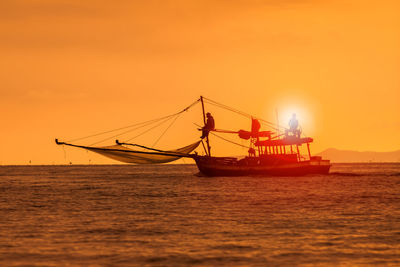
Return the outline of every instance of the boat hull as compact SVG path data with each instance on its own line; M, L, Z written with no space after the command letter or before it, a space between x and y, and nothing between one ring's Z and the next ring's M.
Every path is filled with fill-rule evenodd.
M250 175L267 176L300 176L310 174L328 174L331 165L329 160L323 160L319 158L305 161L295 162L276 162L272 164L265 163L261 163L258 161L251 162L247 161L243 163L234 158L224 158L204 156L198 156L194 158L200 172L207 176L246 176Z

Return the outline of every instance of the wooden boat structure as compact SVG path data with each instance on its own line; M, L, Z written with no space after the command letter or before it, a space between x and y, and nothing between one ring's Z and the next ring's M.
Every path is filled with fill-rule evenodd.
M180 114L187 111L197 104L201 103L204 126L207 134L192 144L173 150L163 150L129 142L116 140L114 145L107 146L79 145L73 142L113 131L109 131L65 142L55 139L57 144L85 149L122 162L136 164L155 164L171 162L181 158L190 158L194 160L201 174L208 176L247 176L251 175L266 176L298 176L310 174L328 174L331 166L330 161L317 156L311 156L310 145L314 140L309 137L301 137L301 131L286 129L282 132L276 124L267 121L201 96L198 100L179 112L165 117L120 128L115 130L125 130L124 133L154 124L159 125L169 120L173 120L163 134L170 128ZM234 130L207 129L205 103L211 104L239 114L251 119L251 131L242 130L232 131ZM216 157L211 154L210 138L208 132L220 138L219 134L226 134L235 135L244 140L248 140L248 154L242 157ZM307 155L302 155L299 149L305 145L307 149ZM265 131L260 131L261 124L268 126L271 130ZM193 153L199 146L203 148L203 155L200 155L197 151ZM242 145L221 137L222 139L237 145ZM118 134L111 137L118 137Z

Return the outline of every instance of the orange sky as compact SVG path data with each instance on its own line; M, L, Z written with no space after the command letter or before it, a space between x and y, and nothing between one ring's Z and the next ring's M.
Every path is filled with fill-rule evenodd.
M113 162L83 151L71 148L63 149L52 142L55 137L66 140L170 114L186 106L202 95L274 121L276 108L282 124L286 124L291 112L297 112L305 133L314 137L313 151L317 152L330 147L343 149L387 151L400 149L400 5L398 1L355 1L273 0L243 1L238 0L196 1L118 1L16 0L0 2L0 107L2 116L0 164L26 164L31 160L33 164L72 163L109 163ZM177 125L178 135L166 137L160 145L167 149L186 145L199 135L195 130L194 121L189 119L189 126ZM215 114L217 126L230 121L224 114ZM227 154L237 153L227 149Z

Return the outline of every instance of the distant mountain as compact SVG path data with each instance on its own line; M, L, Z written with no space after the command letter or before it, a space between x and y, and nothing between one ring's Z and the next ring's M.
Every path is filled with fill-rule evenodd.
M342 150L331 148L329 148L316 155L321 156L325 159L329 159L333 162L400 162L400 150L395 151L391 152L379 152L367 151L363 152L348 150Z

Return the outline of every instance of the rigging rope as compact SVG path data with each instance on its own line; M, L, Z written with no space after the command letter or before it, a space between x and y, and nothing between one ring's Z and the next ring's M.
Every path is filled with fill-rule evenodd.
M107 138L101 140L90 145L94 145L113 138L117 137L150 125L157 123L156 125L146 130L131 138L125 141L129 141L138 137L158 127L163 124L172 119L171 123L168 126L158 138L153 145L153 148L170 128L175 122L183 112L187 111L195 105L201 101L201 99L197 99L197 100L182 110L176 113L170 115L147 121L126 126L111 130L74 139L66 142L73 142L114 132L119 131L126 129L130 129ZM279 132L280 130L279 128L287 130L286 127L277 125L258 117L252 116L252 115L232 107L228 106L207 98L203 97L203 98L207 103L215 106L238 114L245 117L258 119L262 123L275 130ZM215 136L223 140L242 147L249 148L249 147L235 142L222 137L217 134L210 132ZM222 132L237 133L232 131L221 130L217 130L217 132Z
M153 147L155 146L164 135L175 122L179 117L182 114L178 114L172 121L169 125L159 137L154 143L152 146Z
M139 129L139 128L147 126L147 125L158 121L169 117L174 115L175 114L171 115L170 115L147 121L119 128L98 133L75 139L67 141L65 142L73 142L101 135L129 128L136 126L139 126L134 129Z
M126 126L106 131L86 136L66 141L69 142L74 142L106 134L130 128L135 127L135 128L124 132L120 134L114 135L114 136L95 143L93 144L96 144L104 141L121 135L147 126L153 123L156 123L162 120L173 117L187 111L201 101L198 98L197 100L182 110L176 113L166 116L155 119Z
M102 142L109 140L122 135L133 131L144 127L152 124L153 122L152 123L148 123L145 125L137 127L133 129L131 129L122 133L117 134L103 139L99 141L93 143L88 146L90 146L101 143ZM171 116L168 116L168 117L161 121L160 123L153 127L148 130L144 131L146 132L157 127L167 121L171 119ZM140 133L139 136L141 135Z
M236 145L249 149L247 148L251 148L250 147L240 144L225 138L218 135L212 132L210 132L211 134L227 142L229 142Z
M129 143L121 142L120 143L117 139L116 142L118 145L122 145L138 147L148 150L159 152L165 153L176 154L177 156L182 155L188 155L187 153L183 153L174 151L169 151L157 149L148 147L143 145Z
M130 141L140 136L141 136L146 133L158 127L171 119L173 119L171 118L173 117L169 118L160 122L154 126L148 129L147 129L139 134L133 137L126 140L126 141Z
M217 102L213 100L203 97L209 104L225 109L243 116L245 117L258 119L260 121L267 125L273 129L279 131L279 128L286 130L287 128L283 126L279 126L274 123L272 123L263 119L252 115L247 113L231 107Z

